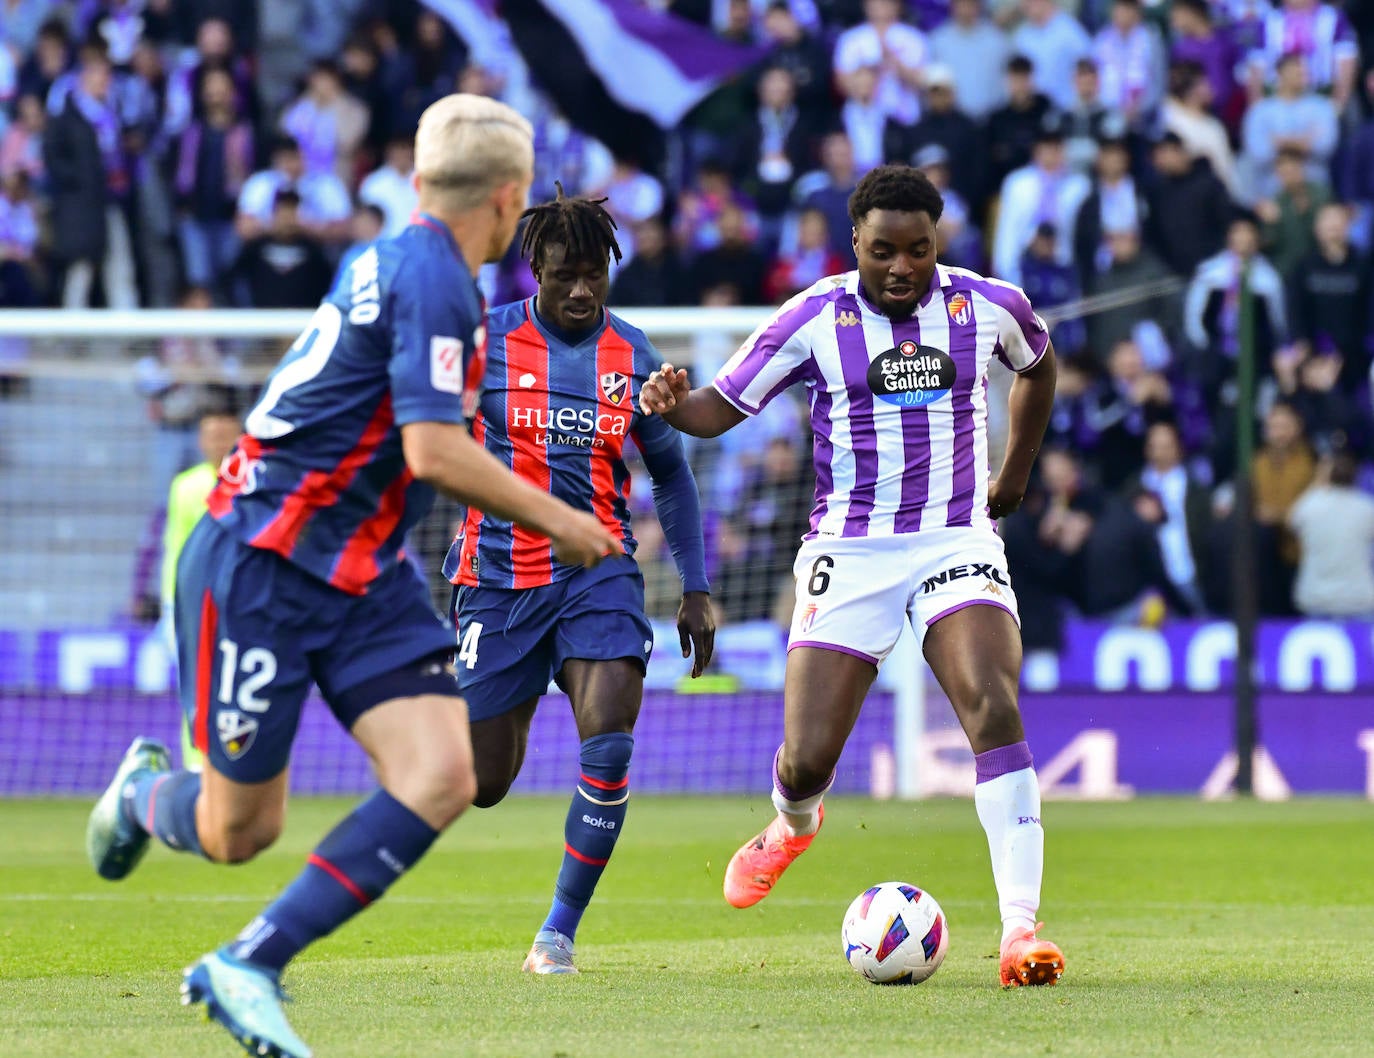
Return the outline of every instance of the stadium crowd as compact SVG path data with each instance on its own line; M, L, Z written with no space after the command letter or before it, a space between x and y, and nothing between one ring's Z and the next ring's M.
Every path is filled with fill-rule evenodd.
M1374 502L1366 493L1374 447L1370 400L1374 227L1374 5L1313 0L742 0L644 0L768 51L762 64L714 92L673 133L669 164L648 173L571 126L536 86L496 61L481 65L449 23L421 4L399 0L0 0L0 305L312 307L360 247L405 225L413 208L411 138L421 109L454 89L501 96L536 124L536 198L560 179L571 193L608 197L627 254L614 279L611 306L770 304L853 262L845 200L863 173L886 160L918 165L945 191L941 259L1019 283L1049 320L1061 360L1059 398L1032 495L1003 526L1029 646L1055 646L1065 611L1134 622L1229 611L1240 353L1249 336L1256 356L1258 437L1254 466L1261 609L1268 615L1374 616ZM805 414L782 404L738 437L696 448L714 543L716 599L730 620L769 617L807 519L811 484ZM142 372L154 412L189 440L197 402L177 398L176 364L216 359L215 344L171 343ZM638 522L652 608L675 609L677 586L650 510ZM492 304L533 292L530 273L513 256L483 276ZM695 364L703 377L733 351L704 335Z

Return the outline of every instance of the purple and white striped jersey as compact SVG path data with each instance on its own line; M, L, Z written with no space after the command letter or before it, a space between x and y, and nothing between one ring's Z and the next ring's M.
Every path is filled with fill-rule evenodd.
M743 344L714 380L715 389L740 411L752 415L792 384L802 381L808 389L817 482L809 539L821 536L853 537L894 535L941 527L988 526L987 371L994 355L1015 372L1027 370L1040 360L1049 344L1047 329L1020 288L961 269L937 266L929 294L909 320L892 320L870 305L861 292L857 271L825 278L789 300Z

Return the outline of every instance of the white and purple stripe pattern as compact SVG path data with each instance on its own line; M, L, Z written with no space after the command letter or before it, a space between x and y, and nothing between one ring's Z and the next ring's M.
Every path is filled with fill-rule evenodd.
M987 371L994 355L1012 369L1023 372L1038 361L1049 344L1046 329L1019 288L960 269L938 267L931 295L909 320L894 321L873 308L860 291L857 271L825 279L788 301L750 337L714 380L715 388L732 404L751 416L790 385L803 380L809 388L817 486L809 536L859 537L903 534L931 528L987 524L988 453L987 436ZM877 397L867 381L871 361L906 341L944 351L954 362L956 373L952 391L924 405L898 405Z
M1303 55L1307 61L1310 86L1319 91L1329 89L1335 81L1339 65L1358 59L1359 49L1353 28L1343 12L1325 3L1311 9L1298 11L1274 10L1266 15L1264 23L1264 41L1261 60L1271 72L1275 70L1280 59L1292 51Z

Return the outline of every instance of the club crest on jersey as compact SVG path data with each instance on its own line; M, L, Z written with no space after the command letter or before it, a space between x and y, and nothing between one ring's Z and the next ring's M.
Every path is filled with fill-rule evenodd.
M630 394L630 380L628 376L618 372L610 372L600 376L600 383L602 391L608 401L617 407L627 400Z
M873 393L884 402L902 407L915 407L928 405L948 395L957 377L957 370L954 360L942 350L908 340L879 354L868 366L867 381Z
M217 714L217 733L223 749L230 760L238 760L250 749L254 742L259 729L259 721L236 710L227 710Z
M948 313L952 322L959 325L966 325L972 320L972 306L967 296L961 292L955 292L947 301Z

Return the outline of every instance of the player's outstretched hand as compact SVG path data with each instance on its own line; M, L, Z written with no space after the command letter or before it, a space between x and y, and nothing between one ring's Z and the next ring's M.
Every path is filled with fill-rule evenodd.
M714 617L709 594L705 592L689 592L684 594L677 616L677 626L679 631L682 655L685 659L695 653L691 674L692 678L700 677L713 656L715 628Z
M565 522L559 532L550 536L555 556L561 564L593 568L605 557L623 554L624 548L621 539L607 530L596 517L584 512L569 511Z
M1010 483L1004 483L1004 479L998 478L989 482L988 495L989 518L996 520L1006 516L1018 509L1024 497L1024 487L1017 489Z
M662 414L670 410L690 393L691 389L686 369L675 369L671 364L665 363L651 374L642 388L639 400L641 409L646 414Z

